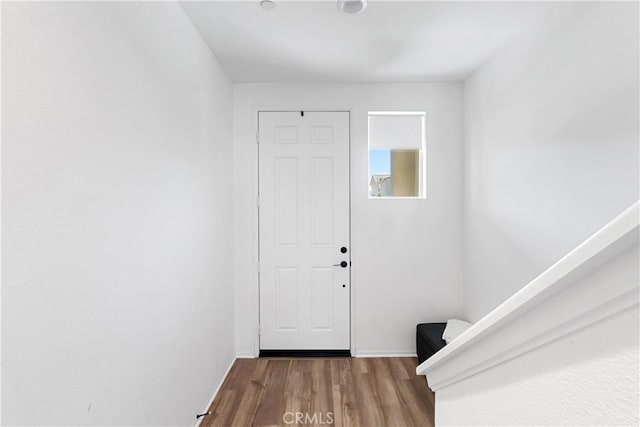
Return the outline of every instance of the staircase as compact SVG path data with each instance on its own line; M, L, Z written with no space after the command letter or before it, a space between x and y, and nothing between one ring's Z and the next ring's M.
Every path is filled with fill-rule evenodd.
M639 256L640 207L637 202L475 324L451 343L416 368L417 375L426 375L430 387L435 393L435 425L638 425L639 381Z

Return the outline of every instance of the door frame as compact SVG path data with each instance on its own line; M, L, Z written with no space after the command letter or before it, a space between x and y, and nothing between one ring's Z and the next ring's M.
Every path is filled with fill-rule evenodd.
M259 270L260 262L260 221L258 204L259 196L259 188L260 154L258 141L259 127L259 114L270 112L340 112L348 114L348 164L349 168L348 175L348 196L349 246L352 256L353 252L352 239L352 185L353 181L351 160L352 156L352 108L326 108L298 106L277 107L265 106L253 108L253 122L255 139L255 167L254 192L256 201L254 219L255 232L254 236L255 250L254 255L256 270L254 277L254 301L255 305L254 318L254 336L253 357L258 357L260 352L260 274ZM355 293L353 268L351 264L349 271L349 318L350 348L351 355L355 358ZM350 256L351 262L354 257Z

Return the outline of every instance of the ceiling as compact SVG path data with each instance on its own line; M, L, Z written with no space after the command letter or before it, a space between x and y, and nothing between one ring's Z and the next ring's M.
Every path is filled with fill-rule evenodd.
M270 11L261 10L258 0L240 1L180 2L182 7L233 81L238 82L391 82L456 81L464 79L482 63L551 7L550 2L496 2L370 1L367 9L357 16L338 13L335 1L276 1L276 8Z

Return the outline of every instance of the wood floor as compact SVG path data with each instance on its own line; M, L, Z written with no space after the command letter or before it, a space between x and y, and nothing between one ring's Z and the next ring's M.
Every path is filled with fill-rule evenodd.
M400 426L428 427L434 425L434 395L428 387L423 376L415 376L416 358L373 358L271 359L261 358L257 359L237 359L210 408L211 413L202 422L201 427L224 426L350 426L373 427Z

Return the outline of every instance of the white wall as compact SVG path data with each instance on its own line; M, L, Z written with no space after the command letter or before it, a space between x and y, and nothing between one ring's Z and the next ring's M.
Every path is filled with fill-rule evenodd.
M232 85L176 3L4 3L2 17L3 274L2 281L2 425L193 425L196 412L202 410L233 358L232 194L226 183L232 177Z
M257 352L257 212L256 205L257 183L257 147L255 138L258 110L301 109L335 109L351 111L352 294L352 353L360 355L371 354L415 354L415 325L420 322L439 321L462 313L462 185L462 86L458 83L436 84L240 84L235 86L234 183L235 200L234 209L235 261L234 265L236 332L236 349L239 355L252 356ZM371 110L394 110L427 111L427 200L368 200L367 113Z
M555 5L552 12L468 78L464 85L465 118L465 199L464 204L466 301L468 317L475 322L639 198L638 53L638 3L591 3Z

